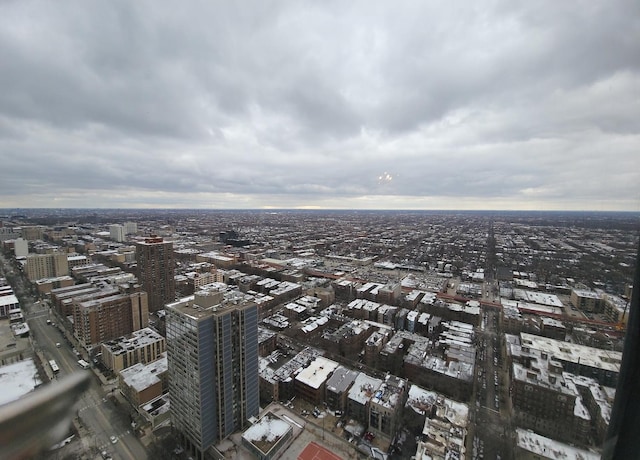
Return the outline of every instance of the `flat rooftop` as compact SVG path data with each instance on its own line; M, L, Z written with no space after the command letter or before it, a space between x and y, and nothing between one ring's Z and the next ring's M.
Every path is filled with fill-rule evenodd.
M227 291L218 290L216 282L216 287L210 290L201 291L193 295L185 297L175 302L166 305L166 308L174 310L197 321L214 315L222 311L244 306L255 303L251 301L252 297L236 291L225 290Z
M128 336L119 338L103 343L104 347L114 354L120 354L125 352L125 351L143 347L165 339L162 335L152 329L147 327L133 332L133 333Z
M567 460L595 460L600 459L600 455L592 452L574 447L549 438L544 437L528 430L516 428L516 445L521 449L530 452L543 458L551 458Z
M158 360L146 364L138 363L119 372L125 384L139 392L160 381L160 376L168 370L167 354L165 351Z
M340 365L336 362L323 357L319 356L306 368L301 371L296 377L296 380L303 384L315 389L319 388L335 370Z
M526 333L521 333L521 346L528 347L547 353L556 359L562 361L575 363L586 366L607 370L618 373L620 369L622 357L622 352L611 351L570 343L549 338Z
M358 372L347 368L343 366L339 366L334 372L332 376L327 380L327 389L335 393L341 393L347 390L352 384L355 380L358 374Z
M18 298L13 294L8 295L0 296L0 307L7 306L15 305L19 304Z
M364 373L359 373L348 394L348 398L362 405L366 404L380 387L382 385L383 381L374 377L372 377Z
M37 370L36 365L32 358L31 358L0 367L0 384L3 390L0 394L0 405L16 400L30 392L40 383Z
M291 425L271 412L268 412L258 421L246 430L242 436L245 440L249 442L261 452L265 455L269 453L274 446L292 429Z
M394 408L398 409L398 404L401 400L402 395L407 384L407 381L392 375L388 375L386 379L376 391L371 399L371 404L376 404L388 408Z

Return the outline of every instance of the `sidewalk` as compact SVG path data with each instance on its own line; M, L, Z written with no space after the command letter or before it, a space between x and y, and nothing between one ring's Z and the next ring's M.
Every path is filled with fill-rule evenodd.
M38 361L35 366L42 369L45 375L49 382L55 379L55 375L52 371L50 366L42 351L39 347L37 341L31 340L31 346L35 356L33 357ZM42 382L43 384L48 382Z
M94 459L100 458L99 450L94 441L93 446L91 441L94 437L94 433L89 428L84 425L79 417L74 417L72 421L73 428L77 433L83 448L84 454L81 458Z
M114 383L117 385L117 379L110 381L94 366L92 360L87 351L79 342L75 336L74 336L72 331L70 332L66 326L66 318L62 318L56 310L50 307L49 312L55 319L57 328L61 331L67 342L71 344L74 349L80 354L79 358L89 363L91 371L98 377L103 386Z

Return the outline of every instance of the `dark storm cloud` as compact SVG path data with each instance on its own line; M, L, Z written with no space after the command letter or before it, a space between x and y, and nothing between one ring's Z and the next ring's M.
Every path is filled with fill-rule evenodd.
M414 206L462 205L489 206L588 207L594 196L612 208L629 208L629 196L637 196L640 99L640 6L623 0L579 3L547 2L478 2L458 6L433 2L321 2L253 2L247 5L224 2L194 2L179 6L162 2L57 3L28 1L3 3L0 7L0 161L0 206L46 205L48 197L57 197L56 205L82 205L84 196L108 206L161 205L190 206L356 206L369 201L381 207Z

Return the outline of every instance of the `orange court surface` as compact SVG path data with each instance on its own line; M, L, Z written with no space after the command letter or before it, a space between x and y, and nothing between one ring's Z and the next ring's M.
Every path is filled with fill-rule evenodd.
M342 457L336 455L322 446L314 442L310 442L305 449L298 455L298 460L342 460Z

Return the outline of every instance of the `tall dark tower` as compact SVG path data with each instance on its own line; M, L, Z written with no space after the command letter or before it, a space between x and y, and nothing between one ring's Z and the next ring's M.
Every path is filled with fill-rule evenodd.
M137 276L148 296L149 311L152 312L160 310L164 308L165 304L175 301L175 284L174 275L175 265L173 249L173 243L169 241L164 241L162 237L151 236L143 241L136 243Z

